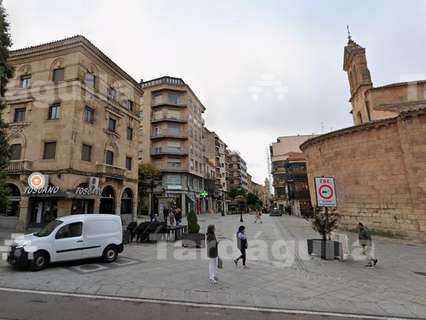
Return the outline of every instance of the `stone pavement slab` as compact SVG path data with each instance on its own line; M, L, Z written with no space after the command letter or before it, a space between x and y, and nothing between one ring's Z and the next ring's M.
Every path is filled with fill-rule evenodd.
M246 215L244 224L249 238L248 261L249 269L235 268L232 259L237 256L235 233L240 224L238 216L202 215L199 219L203 232L208 224L215 224L220 243L219 252L224 261L224 269L219 271L219 284L211 285L208 280L208 263L204 249L183 249L179 243L137 244L127 245L122 255L124 261L138 261L138 263L107 265L100 261L81 262L85 264L96 263L106 267L94 272L87 273L74 271L75 264L58 264L40 272L12 269L4 261L0 261L0 286L20 288L122 296L222 304L232 304L264 307L343 312L365 314L426 318L426 277L414 272L426 272L426 246L407 244L403 242L378 238L375 242L379 263L376 269L363 268L365 261L325 261L307 256L306 238L317 237L306 220L294 217L275 217L263 216L264 224L254 224L254 217ZM355 243L356 235L350 234L351 243Z

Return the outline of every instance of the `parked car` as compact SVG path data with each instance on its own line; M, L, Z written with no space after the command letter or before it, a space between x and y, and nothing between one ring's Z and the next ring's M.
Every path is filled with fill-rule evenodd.
M123 240L122 225L120 216L105 214L86 214L82 215L72 215L58 218L49 223L37 233L25 235L19 238L15 239L8 256L8 263L14 266L29 266L35 271L43 269L50 263L55 262L77 260L89 258L101 257L108 262L112 262L116 260L119 253L123 252Z
M282 216L283 214L281 210L277 208L273 208L270 213L270 216Z

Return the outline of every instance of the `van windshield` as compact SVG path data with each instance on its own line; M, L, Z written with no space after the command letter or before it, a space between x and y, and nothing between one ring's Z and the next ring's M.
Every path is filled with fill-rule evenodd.
M45 226L38 232L33 234L35 235L33 236L41 237L45 237L51 234L56 228L57 227L63 223L62 221L58 220L53 220Z

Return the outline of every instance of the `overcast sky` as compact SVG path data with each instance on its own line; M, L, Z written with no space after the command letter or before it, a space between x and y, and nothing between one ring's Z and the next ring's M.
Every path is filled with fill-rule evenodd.
M257 182L263 182L267 174L266 147L279 136L326 132L351 125L348 85L346 75L342 70L343 48L347 41L346 24L350 25L353 39L366 49L369 67L375 85L426 78L426 28L426 1L377 1L347 1L215 0L162 0L108 1L4 0L9 17L14 49L56 40L78 34L84 35L134 78L147 80L165 75L183 78L192 88L206 107L206 126L220 135L232 150L238 150L247 162L249 171Z

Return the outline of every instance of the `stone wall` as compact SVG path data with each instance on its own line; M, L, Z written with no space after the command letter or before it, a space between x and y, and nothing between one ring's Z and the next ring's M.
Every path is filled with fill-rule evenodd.
M342 227L348 229L355 229L358 221L362 221L372 229L388 234L426 241L426 109L402 113L396 118L381 120L332 132L309 140L300 146L307 159L309 184L313 205L315 205L314 176L332 176L336 177L338 211L341 216L340 222Z

